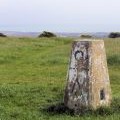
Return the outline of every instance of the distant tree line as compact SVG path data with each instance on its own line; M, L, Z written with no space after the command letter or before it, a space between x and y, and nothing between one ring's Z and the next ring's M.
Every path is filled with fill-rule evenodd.
M44 37L49 37L47 38L53 37L57 37L57 35L51 32L45 31L44 31L37 37L41 37L39 38ZM108 38L119 38L120 36L120 32L111 32L108 36ZM83 34L79 37L84 38L95 38L91 35L87 34ZM8 36L2 33L0 33L0 37L6 37Z

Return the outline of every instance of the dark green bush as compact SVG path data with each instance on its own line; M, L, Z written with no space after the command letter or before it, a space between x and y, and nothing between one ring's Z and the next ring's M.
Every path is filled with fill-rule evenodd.
M51 32L44 31L37 37L48 37L48 38L52 37L56 37L56 35L55 34Z
M79 37L83 38L92 38L92 36L90 35L84 34Z
M2 33L0 33L0 37L8 37Z
M116 38L120 37L120 32L111 32L108 37L111 38Z

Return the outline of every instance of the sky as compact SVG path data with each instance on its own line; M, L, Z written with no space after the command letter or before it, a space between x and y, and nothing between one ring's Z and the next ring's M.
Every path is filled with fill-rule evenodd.
M33 32L37 32L47 30L45 31L60 32L107 32L116 31L120 32L120 0L0 0L0 31L16 31Z

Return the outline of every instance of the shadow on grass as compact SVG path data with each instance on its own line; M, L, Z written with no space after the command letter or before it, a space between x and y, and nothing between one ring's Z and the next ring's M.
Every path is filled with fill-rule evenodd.
M53 105L50 106L43 109L42 109L46 114L53 115L64 114L65 116L65 114L73 116L76 115L84 116L86 115L90 115L99 116L97 115L102 116L106 116L111 115L115 113L116 113L120 114L120 98L117 98L113 100L110 107L101 107L96 110L91 109L89 108L85 108L83 107L78 110L75 110L75 111L68 108L63 104L65 103L60 103Z
M113 56L108 56L107 61L109 66L110 65L120 65L120 56L118 55L111 55Z
M65 106L64 103L59 103L57 104L51 105L42 109L43 112L48 114L51 115L61 114L65 114L74 115L74 110L72 110Z

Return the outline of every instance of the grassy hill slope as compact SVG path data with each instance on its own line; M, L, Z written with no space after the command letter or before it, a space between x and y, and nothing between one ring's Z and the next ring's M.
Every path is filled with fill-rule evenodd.
M113 98L117 99L118 103L114 103L119 108L115 112L107 115L94 114L94 115L90 114L81 116L73 116L68 114L62 113L62 114L46 112L44 109L47 106L54 105L54 104L62 102L63 99L64 89L66 82L66 77L71 46L72 39L68 38L48 38L50 39L44 38L0 38L0 119L3 120L80 120L94 120L92 119L98 120L102 119L109 120L119 120L120 118L120 78L120 39L116 39L114 40L110 39L106 39L105 42L109 70L111 83L112 91Z

